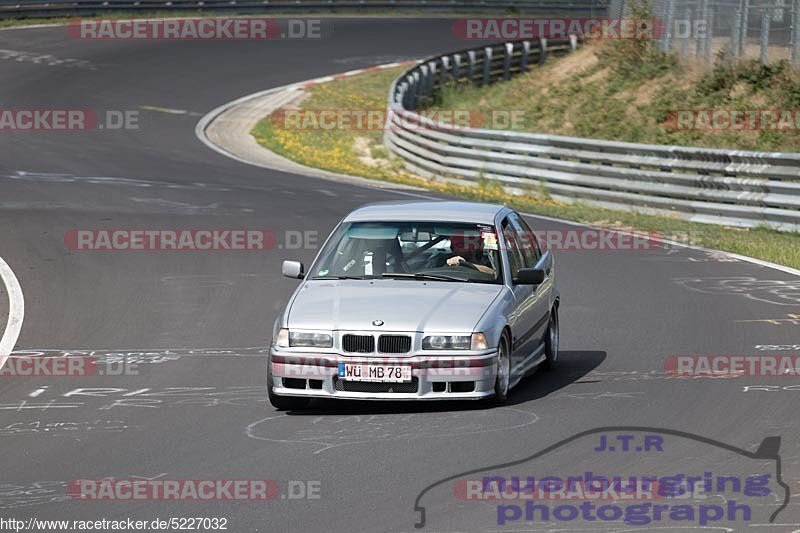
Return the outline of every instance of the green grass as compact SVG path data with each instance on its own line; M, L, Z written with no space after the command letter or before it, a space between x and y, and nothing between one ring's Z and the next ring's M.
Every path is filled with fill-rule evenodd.
M682 110L800 110L800 72L785 61L762 65L755 60L732 63L720 59L711 67L695 63L681 63L672 55L654 51L647 43L618 41L610 43L591 43L570 57L548 62L542 68L487 88L469 87L449 87L444 91L435 107L440 109L499 110L516 111L522 118L511 129L522 131L634 142L754 150L794 152L800 150L800 123L789 129L765 129L749 131L726 129L713 130L676 127L676 112Z
M258 142L271 150L305 165L337 172L390 180L402 180L400 161L390 161L382 141L383 129L352 130L348 129L325 130L319 129L285 129L281 120L264 119L259 122L252 133ZM400 67L319 85L312 88L309 96L302 104L302 110L385 110L388 87L404 68Z
M329 131L289 130L277 127L273 119L268 117L260 121L252 133L261 144L273 151L308 166L332 171L418 186L434 191L471 200L506 204L522 211L613 228L654 232L686 243L742 254L793 267L800 268L800 234L779 232L765 228L745 230L693 223L666 216L654 216L596 208L578 203L564 204L551 200L545 188L523 196L509 195L495 182L481 180L477 187L460 186L427 180L408 174L397 159L390 159L382 143L382 131L333 130ZM300 104L300 109L384 109L390 83L403 69L395 69L364 74L311 87L307 98ZM447 103L470 105L480 102L491 108L490 99L503 97L505 102L512 98L515 80L488 88L485 92L469 89L458 93L471 100L466 104L449 91ZM564 109L570 105L569 99L555 98L539 105L542 113L554 113L549 107ZM603 113L593 115L593 120L599 122L619 111L604 106ZM673 72L677 65L666 63L662 68ZM602 124L595 124L597 135L605 131ZM517 94L516 101L526 100ZM528 99L532 106L535 99Z

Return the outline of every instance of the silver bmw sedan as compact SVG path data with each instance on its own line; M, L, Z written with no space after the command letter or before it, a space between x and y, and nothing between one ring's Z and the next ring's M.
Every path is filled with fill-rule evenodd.
M301 409L314 397L373 400L418 400L485 399L502 404L518 381L540 366L552 370L558 361L559 321L554 259L550 251L542 251L534 233L518 213L501 205L446 201L371 203L352 212L335 227L308 271L300 261L283 261L283 275L302 280L275 324L267 372L269 399L277 409Z

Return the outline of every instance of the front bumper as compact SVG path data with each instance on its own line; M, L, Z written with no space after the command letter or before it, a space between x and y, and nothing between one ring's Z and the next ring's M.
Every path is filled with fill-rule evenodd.
M414 355L406 357L376 356L359 356L332 354L316 355L285 351L273 348L268 363L271 367L274 394L284 396L369 400L475 400L489 397L493 394L496 375L496 352L467 355L450 353L436 356ZM339 363L388 364L411 365L412 383L379 383L350 381L339 378Z

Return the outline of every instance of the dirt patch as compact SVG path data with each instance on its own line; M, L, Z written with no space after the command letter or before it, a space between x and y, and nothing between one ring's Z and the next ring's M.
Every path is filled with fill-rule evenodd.
M354 139L353 147L359 161L366 165L376 167L386 167L390 165L390 161L387 159L373 157L373 149L374 145L370 138L359 136Z
M545 71L541 77L542 79L546 79L549 84L557 83L582 72L594 66L598 63L598 58L595 52L595 47L591 46L585 46L568 55L561 57L557 62L545 66Z

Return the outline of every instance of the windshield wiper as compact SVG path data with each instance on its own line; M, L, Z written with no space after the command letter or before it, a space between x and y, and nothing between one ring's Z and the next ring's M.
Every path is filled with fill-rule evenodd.
M372 279L375 277L357 276L317 276L310 278L313 280L359 280Z
M381 275L384 278L411 279L445 281L469 282L469 279L443 275L426 274L418 273L385 273Z

